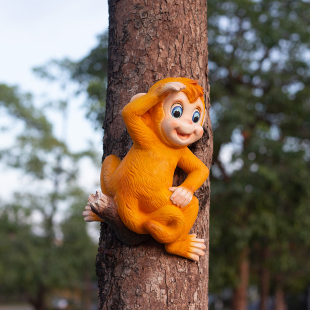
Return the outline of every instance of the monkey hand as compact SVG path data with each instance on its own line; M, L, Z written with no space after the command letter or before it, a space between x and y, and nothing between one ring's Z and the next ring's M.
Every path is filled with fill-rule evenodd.
M189 190L185 188L180 186L181 187L170 187L169 190L173 192L173 193L170 198L173 203L178 206L183 207L184 207L190 203L193 197L193 193Z
M146 93L139 93L135 95L131 98L130 102L142 96L146 95Z
M154 90L157 94L158 97L162 100L172 93L181 91L182 90L186 88L186 87L183 83L179 82L170 82L165 84L164 84Z

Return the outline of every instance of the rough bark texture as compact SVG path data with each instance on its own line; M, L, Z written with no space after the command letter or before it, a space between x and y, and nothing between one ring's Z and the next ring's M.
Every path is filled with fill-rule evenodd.
M242 254L241 256L239 268L240 276L240 280L239 285L235 288L233 293L232 308L234 310L247 310L248 308L248 299L247 301L248 296L249 274L249 263L248 256L249 252L248 249L245 249Z
M129 150L132 144L121 116L121 110L137 92L146 92L158 80L168 77L185 77L197 79L204 88L207 111L203 137L190 148L210 169L212 153L212 134L209 113L209 89L207 73L207 16L205 0L164 1L160 0L109 0L109 63L108 84L104 142L104 158L112 153L123 158ZM196 263L186 259L168 254L162 245L151 239L138 246L127 246L120 242L106 224L102 224L99 251L96 262L99 287L100 309L204 309L208 309L208 253ZM209 209L210 186L208 180L195 194L200 202L200 211L196 222L192 230L200 238L206 238L208 247ZM178 184L184 176L178 170L175 180Z

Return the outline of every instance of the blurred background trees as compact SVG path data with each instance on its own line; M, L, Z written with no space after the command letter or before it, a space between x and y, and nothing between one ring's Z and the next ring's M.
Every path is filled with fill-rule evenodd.
M309 89L310 77L310 55L309 51L310 33L309 23L310 17L310 8L309 1L218 1L208 0L209 34L209 61L212 113L214 136L214 164L211 176L212 187L210 241L210 291L219 292L225 287L233 287L232 305L233 309L248 309L247 289L250 284L259 288L260 309L283 309L295 293L304 292L309 282L309 265L305 257L309 257L309 241L310 227L308 217L310 210L310 188L308 184L310 145L310 93ZM302 309L298 300L294 300L291 309ZM268 305L269 296L276 296L275 305Z
M12 141L8 147L0 149L0 157L2 164L20 170L31 183L31 188L26 190L16 183L16 190L13 200L8 202L0 201L0 300L9 301L19 300L28 302L37 310L47 309L58 300L49 301L49 297L71 293L71 297L62 300L67 303L67 309L89 309L93 300L94 264L97 247L86 231L86 225L81 215L83 209L87 201L88 195L77 183L78 169L78 164L81 158L86 156L96 159L96 154L88 150L84 152L74 153L70 152L65 141L65 129L62 140L57 139L53 134L52 125L46 117L48 109L40 109L33 104L31 95L19 93L18 88L0 84L0 108L2 116L9 120L0 130L10 132ZM65 116L66 104L57 107Z
M209 74L211 89L211 112L214 134L214 164L211 172L210 263L210 309L243 309L308 310L310 306L307 295L310 275L309 257L310 247L310 188L308 184L310 151L310 45L310 2L306 0L261 1L257 0L219 1L208 0ZM0 104L13 119L24 124L25 128L17 138L12 149L1 151L1 161L24 171L35 180L50 180L49 191L16 194L13 202L1 204L0 225L1 242L0 247L0 292L28 295L39 300L40 290L78 285L83 286L85 297L86 283L94 270L93 262L96 249L83 250L90 244L80 213L86 200L84 192L75 184L76 164L82 156L92 156L90 152L75 154L69 152L64 141L60 141L52 136L51 125L44 116L45 111L41 111L31 105L31 98L27 95L19 94L17 89L2 85L0 89ZM52 61L34 70L40 77L66 84L68 80L63 80L64 72L69 73L69 79L78 83L78 93L86 93L86 115L96 129L102 127L107 76L107 34L98 37L98 45L80 61L73 61L68 59ZM59 221L55 220L54 208L61 208L64 204L68 207L65 216ZM34 223L33 212L40 215L39 225ZM75 273L83 269L86 273ZM78 239L81 243L72 242Z

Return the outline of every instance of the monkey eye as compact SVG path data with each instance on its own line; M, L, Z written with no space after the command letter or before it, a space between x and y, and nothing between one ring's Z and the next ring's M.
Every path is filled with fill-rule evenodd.
M183 110L182 106L179 104L174 104L172 107L171 111L171 115L175 118L180 118L182 116Z
M200 112L197 110L195 110L192 117L192 121L195 123L199 123L198 122L200 118Z

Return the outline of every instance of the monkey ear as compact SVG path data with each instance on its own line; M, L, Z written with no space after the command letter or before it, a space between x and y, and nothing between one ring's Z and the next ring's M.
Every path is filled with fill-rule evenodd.
M139 93L135 95L131 98L130 102L146 94L147 93Z

